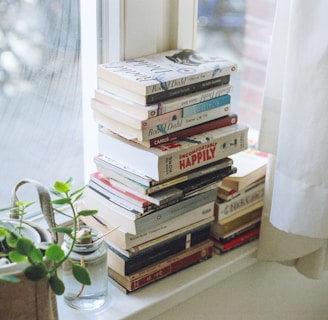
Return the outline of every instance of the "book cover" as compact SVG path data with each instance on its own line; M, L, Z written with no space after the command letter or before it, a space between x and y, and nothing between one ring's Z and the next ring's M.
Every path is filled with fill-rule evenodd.
M138 172L142 172L147 176L158 181L170 178L191 170L222 159L247 148L247 136L248 128L240 124L233 125L209 131L186 138L152 148L148 148L132 141L127 140L120 136L110 131L103 128L99 130L98 134L99 148L99 153L105 155L113 160Z
M181 50L177 49L163 52L138 58L98 65L97 72L98 77L119 86L125 87L132 91L145 96L156 93L162 92L200 82L217 78L226 75L228 75L237 70L237 65L235 62L219 57L210 56L204 53L198 52L188 49Z
M163 236L197 222L214 221L214 205L209 203L208 203L198 208L194 208L182 215L176 217L169 221L163 223L142 233L134 235L125 231L120 228L116 229L117 225L113 225L108 222L108 219L104 220L97 216L83 216L79 218L88 225L96 228L100 230L105 234L106 233L105 239L114 244L118 247L127 250ZM111 230L114 230L110 233L107 233Z
M225 116L203 123L181 130L168 134L155 138L150 139L145 141L141 141L135 140L137 142L147 147L153 147L158 146L162 144L169 143L176 140L186 138L198 134L204 133L208 131L224 127L229 125L236 124L238 120L238 116L235 114L231 114L226 116Z
M153 228L178 216L186 213L194 208L200 207L204 204L209 203L211 207L214 207L214 201L216 197L216 189L213 189L182 200L172 205L159 210L156 210L145 215L134 217L129 216L130 212L125 215L120 209L118 205L110 201L104 196L89 187L85 189L84 196L84 201L87 207L93 208L98 211L96 216L116 227L118 226L125 231L132 234L139 234Z
M235 164L238 169L237 173L233 174L222 181L222 185L237 191L239 191L243 189L261 178L265 177L268 160L268 155L262 152L258 152L255 150L248 149L241 152L239 152L231 156Z
M265 185L264 180L263 180L250 188L243 189L238 195L229 200L223 201L219 199L216 201L215 208L215 217L218 222L232 215L240 210L248 207L259 200L263 199L264 195L264 191Z
M145 141L172 133L178 131L225 116L229 115L231 106L229 105L224 105L186 117L176 118L172 120L148 127L137 129L125 124L117 119L113 119L98 110L93 109L93 116L95 121L102 126L130 140L135 139L139 141Z
M144 252L129 258L122 254L108 243L108 265L109 267L122 275L128 275L159 261L165 259L174 254L176 254L184 250L192 247L200 243L209 239L210 233L210 226L207 225L186 234L182 234L168 242L161 243Z
M210 239L205 241L189 249L183 251L159 262L127 276L123 276L116 272L112 269L108 268L109 277L111 277L129 291L134 291L169 275L206 260L212 256L213 250L213 243Z
M193 106L198 108L197 105L224 95L229 95L232 91L232 86L228 84L204 90L195 92L181 97L159 102L155 104L147 106L146 105L137 103L125 98L126 94L116 95L101 89L96 89L94 95L95 99L104 103L115 106L133 115L139 116L143 119L149 119L164 114L180 109L190 106Z

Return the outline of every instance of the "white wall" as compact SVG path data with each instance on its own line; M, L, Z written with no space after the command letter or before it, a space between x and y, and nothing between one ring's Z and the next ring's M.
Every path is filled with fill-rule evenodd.
M188 320L215 320L288 320L328 320L328 274L326 274L322 280L309 280L298 273L295 269L274 263L259 262L214 286L208 290L200 294L157 317L153 320L165 320L169 319Z

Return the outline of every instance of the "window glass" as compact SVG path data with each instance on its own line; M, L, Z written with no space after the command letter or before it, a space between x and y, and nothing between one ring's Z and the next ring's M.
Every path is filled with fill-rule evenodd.
M265 74L270 42L275 5L276 0L267 0L263 1L251 0L199 0L198 19L197 50L203 51L231 59L237 62L239 67L238 72L232 75L231 79L234 89L232 94L231 103L232 112L238 113L239 118L239 122L245 123L251 128L257 130L259 129L265 79Z
M13 0L11 1L0 1L0 148L0 209L9 205L11 189L18 180L25 178L35 179L50 187L55 180L65 180L69 177L73 177L77 186L83 185L83 153L81 95L79 55L80 51L79 0L49 0L45 1L31 0ZM24 194L22 200L28 199L29 194Z

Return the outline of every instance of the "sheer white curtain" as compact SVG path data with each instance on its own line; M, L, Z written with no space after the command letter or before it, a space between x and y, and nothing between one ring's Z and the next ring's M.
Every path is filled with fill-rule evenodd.
M263 218L258 257L263 260L279 261L294 266L307 277L318 278L327 266L328 212L328 89L328 39L326 31L328 27L328 1L324 0L311 1L305 0L278 0L267 76L262 117L259 148L271 154L268 171Z

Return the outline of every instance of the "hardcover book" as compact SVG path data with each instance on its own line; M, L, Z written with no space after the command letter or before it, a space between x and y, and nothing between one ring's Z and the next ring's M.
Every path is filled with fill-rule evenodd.
M109 130L103 128L99 130L99 153L105 155L113 160L138 172L143 172L143 174L157 181L168 179L183 173L217 161L247 148L247 135L248 129L245 125L236 124L233 125L209 131L205 133L192 136L185 139L180 139L168 144L164 144L153 148L148 148L132 141L127 140Z
M136 139L139 141L145 141L159 137L200 124L222 117L226 116L230 114L230 104L226 104L212 109L188 116L180 118L175 118L172 120L153 125L153 126L137 129L122 122L117 119L113 119L102 112L95 109L93 111L94 120L100 125L113 131L129 140Z
M221 77L222 76L229 75L237 70L237 63L220 57L210 56L206 54L187 49L181 50L177 49L138 58L98 65L98 77L119 86L125 87L132 91L141 95L147 96L152 94L169 90Z
M211 240L207 240L191 248L183 251L170 257L134 273L126 276L121 275L109 267L108 270L109 276L130 292L138 289L156 281L195 264L206 260L212 256L213 250L213 243Z

